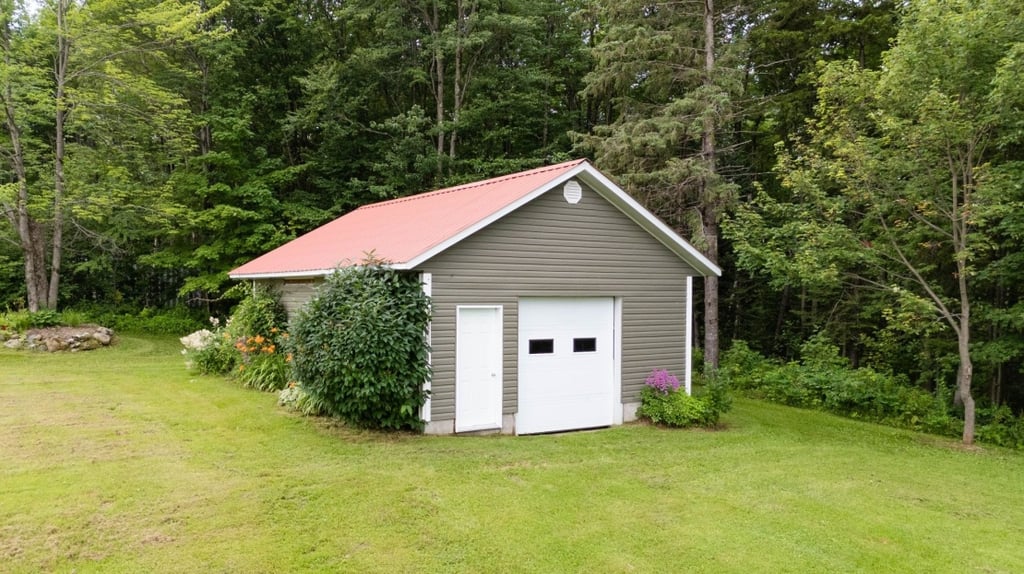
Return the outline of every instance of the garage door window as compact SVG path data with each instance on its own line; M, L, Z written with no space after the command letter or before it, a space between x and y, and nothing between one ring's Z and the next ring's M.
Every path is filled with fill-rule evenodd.
M529 354L533 355L540 354L554 354L554 339L529 339Z
M578 353L597 352L596 338L573 338L573 352Z

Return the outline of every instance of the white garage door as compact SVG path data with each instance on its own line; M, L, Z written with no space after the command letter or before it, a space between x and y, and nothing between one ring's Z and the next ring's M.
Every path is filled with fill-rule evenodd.
M519 302L518 405L516 433L526 434L605 426L613 424L614 398L613 393L614 303L612 298L522 298Z

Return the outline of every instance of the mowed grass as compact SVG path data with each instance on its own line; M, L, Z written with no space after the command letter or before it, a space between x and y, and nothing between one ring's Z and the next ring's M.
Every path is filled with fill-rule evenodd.
M1024 568L1024 455L992 448L962 449L955 442L759 402L738 400L724 431L672 431L637 424L599 431L535 437L432 437L358 432L278 409L273 395L244 390L225 380L186 373L176 340L125 337L119 347L75 355L29 354L0 350L0 571L151 572L945 572L1021 572Z

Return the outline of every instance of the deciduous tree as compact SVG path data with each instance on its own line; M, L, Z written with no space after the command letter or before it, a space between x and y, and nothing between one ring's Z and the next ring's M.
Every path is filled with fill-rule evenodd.
M1007 178L998 176L1017 161L1011 151L1023 142L1019 126L1022 100L1018 87L1024 79L1016 57L1022 52L1024 23L1020 11L994 0L921 0L910 5L894 47L885 54L882 71L865 70L855 61L827 65L820 75L816 116L808 125L808 139L780 158L779 171L797 202L787 207L767 197L761 197L761 211L741 210L733 234L743 263L775 261L774 273L792 273L794 260L808 264L798 274L831 273L833 277L886 290L907 304L926 304L955 336L958 360L957 389L964 406L963 442L975 440L975 402L972 393L975 277L991 260L992 230L1006 214ZM800 229L793 236L781 237L762 216L782 213ZM765 254L788 252L790 257Z

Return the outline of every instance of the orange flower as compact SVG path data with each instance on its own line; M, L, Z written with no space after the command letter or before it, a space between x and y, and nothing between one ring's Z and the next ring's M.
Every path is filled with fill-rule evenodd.
M279 331L280 330L276 327L272 327L270 330L271 333L278 333Z
M288 353L286 356L286 362L290 362L293 360L293 356L292 353Z
M237 369L241 372L245 370L245 365L243 364L244 365L239 365L239 369Z
M265 338L264 337L260 335L256 335L252 340L256 343L258 344L262 344L265 340Z
M263 351L264 352L268 354L271 354L275 352L276 348L274 345L268 345L270 346L264 348Z
M295 381L291 381L288 383L288 387L290 388L294 388L296 386L296 382Z

